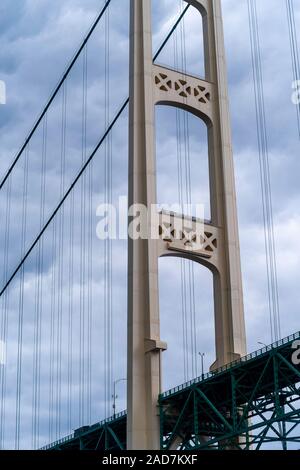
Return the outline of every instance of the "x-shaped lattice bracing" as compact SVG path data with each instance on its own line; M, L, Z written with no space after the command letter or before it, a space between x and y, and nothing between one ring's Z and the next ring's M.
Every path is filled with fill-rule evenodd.
M159 85L160 90L165 91L172 89L172 82L168 77L168 76L162 73L158 73L160 74L155 76L155 81L156 85Z
M193 86L189 84L187 80L183 78L179 78L173 82L166 73L160 73L155 76L155 83L161 91L167 92L174 89L178 94L180 96L184 98L193 97L200 103L207 104L210 100L210 93L205 86L201 85Z

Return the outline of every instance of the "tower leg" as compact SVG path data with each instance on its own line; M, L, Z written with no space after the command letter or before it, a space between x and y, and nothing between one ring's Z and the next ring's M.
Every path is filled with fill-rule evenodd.
M166 346L160 342L160 336L158 290L158 261L156 240L151 240L150 233L147 239L132 240L129 236L128 259L128 406L127 449L160 449L160 434L158 404L158 396L160 392L160 353ZM142 204L147 208L156 203L156 191L154 145L154 111L152 93L152 44L151 21L151 0L131 0L130 72L130 107L129 140L129 206Z

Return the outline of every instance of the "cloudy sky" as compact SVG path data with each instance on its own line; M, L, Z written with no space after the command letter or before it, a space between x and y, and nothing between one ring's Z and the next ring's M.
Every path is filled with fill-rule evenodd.
M113 365L112 376L105 374L104 359L106 318L105 313L105 245L96 238L96 208L105 198L104 182L105 163L112 154L113 201L127 192L127 113L126 109L111 136L97 153L84 184L79 183L64 207L64 227L59 216L44 235L42 249L41 283L37 276L38 250L26 261L22 328L23 336L20 394L20 445L24 447L43 444L78 427L80 420L77 410L81 391L79 372L81 347L84 352L83 366L92 363L90 374L85 369L84 403L83 422L94 422L111 413L111 404L105 409L104 400L111 392L112 381L126 375L126 242L112 242L113 356L110 360ZM103 134L106 126L128 96L128 0L112 0L109 15L99 24L87 48L87 90L86 145L82 153L82 109L84 58L82 54L71 73L64 91L59 94L24 155L14 170L9 188L5 185L0 196L0 255L4 268L0 274L1 285L17 264L23 247L28 247L43 220L54 210L62 190L67 188L80 168L83 155L89 155ZM103 4L103 0L2 0L0 6L0 79L6 82L8 103L0 108L0 178L4 174ZM300 228L299 199L299 139L296 122L296 110L292 102L292 71L285 0L266 0L258 3L274 215L274 224L277 254L282 337L299 330L298 270L300 258L298 239ZM246 0L222 0L224 17L240 230L246 325L249 352L258 348L258 342L271 343L270 333L263 223L247 4ZM169 259L160 262L160 302L162 326L161 336L170 345L164 359L164 388L170 388L192 375L192 357L184 354L182 324L181 265L179 260ZM182 138L177 146L176 110L160 109L156 110L157 128L158 199L160 203L178 201L177 166L178 148L183 152L182 128L185 118L181 112L179 134ZM13 447L15 441L17 363L20 316L20 275L9 288L8 305L2 300L2 318L8 317L6 365L1 366L6 378L5 422L6 446ZM214 361L214 330L211 274L196 265L193 272L188 265L184 269L187 279L192 275L195 287L195 307L197 324L196 349L206 354L205 369ZM172 67L182 65L181 51L184 37L188 73L203 76L203 58L200 17L190 10L184 25L168 45L158 61ZM203 123L189 116L189 155L192 173L192 200L205 204L205 214L210 217L206 133ZM153 49L157 49L183 6L180 0L153 0ZM35 398L33 390L37 385L41 389L38 416L40 440L32 442L32 417ZM34 338L42 353L39 381L36 386ZM85 298L84 346L80 345L80 301ZM125 408L125 382L118 383L117 412ZM8 250L4 250L8 193L11 197ZM72 379L70 385L70 336L68 311L73 312ZM43 321L40 334L36 332L36 299L40 301ZM53 344L59 344L62 361L61 370L51 350L51 330ZM85 240L93 240L82 252L82 206L85 214ZM65 164L62 171L62 119L65 123ZM28 158L27 198L24 203L24 177ZM46 134L45 173L42 166L43 144ZM105 52L109 44L109 69L105 66ZM300 7L295 1L297 25L300 20ZM190 317L188 312L188 346L193 340L189 328ZM186 305L189 313L193 303L187 294ZM61 322L63 334L59 336L56 320ZM105 38L105 26L110 22L110 35ZM70 279L70 259L72 255L74 269ZM67 410L72 399L71 423ZM82 275L82 255L87 267ZM45 193L43 217L40 207ZM60 396L63 410L56 406ZM62 264L57 255L64 251ZM109 86L109 102L104 91ZM22 244L22 226L26 233ZM70 308L70 293L74 299ZM53 294L53 283L58 286ZM42 283L42 294L37 294Z

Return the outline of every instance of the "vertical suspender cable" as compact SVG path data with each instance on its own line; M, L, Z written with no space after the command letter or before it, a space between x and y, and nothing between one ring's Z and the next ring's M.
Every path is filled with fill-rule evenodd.
M197 374L197 357L196 320L195 297L195 291L194 287L195 283L194 274L194 263L189 261L188 268L188 280L189 296L190 338L191 366L191 374L194 378ZM191 170L190 138L189 123L189 112L184 112L184 121L185 167L186 203L191 211L192 197ZM182 23L182 60L183 60L182 67L185 74L187 74L186 44L186 36L185 19L183 16ZM192 216L191 212L186 215ZM183 4L181 13L183 13Z
M40 383L41 361L41 333L43 313L43 273L44 255L43 251L44 247L44 240L43 236L38 245L36 261L37 268L36 285L37 298L35 312L34 340L33 380L32 427L33 440L32 438L32 446L34 450L39 447L39 419L40 397ZM47 142L47 114L46 112L43 122L42 147L42 162L41 175L40 198L40 230L42 229L45 217L45 201L46 179L46 164Z
M63 331L63 296L64 274L64 238L65 216L64 204L61 208L58 221L59 221L58 246L58 274L57 307L57 362L56 379L57 385L56 408L57 423L56 432L57 436L61 436L62 412L61 400L62 394L62 353ZM61 122L61 141L60 145L61 149L60 174L60 198L63 197L65 189L65 177L66 155L66 137L67 115L67 81L65 81L62 88L62 99Z
M114 353L113 340L113 328L114 324L113 309L113 261L112 242L112 238L110 235L108 240L109 244L109 256L108 260L109 264L109 323L110 329L109 333L110 337L109 352L110 350L109 375L109 391L110 405L112 401L111 399L112 397L114 374L114 358L113 351ZM112 191L113 183L113 147L112 149L113 141L113 129L108 137L109 141L109 151L108 170L109 168L108 179L109 185L108 189L109 201L110 207L113 202L113 195ZM109 73L108 78L108 83L109 87L108 94L109 98L108 111L109 120L110 118L110 65L108 61L108 68ZM110 56L110 7L107 12L109 25L108 24L109 42L109 50L108 60Z
M297 32L295 21L295 13L294 4L293 0L286 0L286 4L287 14L289 33L291 53L292 66L293 74L293 78L294 82L300 82L300 63ZM297 122L299 137L300 139L300 103L296 104Z
M181 143L183 148L182 157L182 177L183 181L182 202L182 214L185 214L187 201L187 194L188 192L186 175L187 155L187 137L186 114L184 111L180 111L182 118ZM189 327L190 309L188 293L189 295L189 270L186 262L183 260L184 279L185 301L185 324L186 346L187 375L187 381L190 377L190 362ZM185 74L185 49L184 26L183 21L180 24L180 68ZM183 5L180 1L180 15L182 12Z
M50 354L49 377L49 439L50 443L53 439L54 423L54 378L55 356L55 318L56 296L56 267L57 245L57 222L56 217L53 221L52 230L52 257L51 280L51 293L50 316Z
M184 259L180 259L181 287L181 297L182 319L182 331L183 353L183 365L184 381L186 382L188 379L187 334L187 324L186 320L187 316L186 299L185 265ZM183 173L182 162L181 139L181 111L176 107L176 133L177 155L177 165L178 187L178 195L179 203L181 207L182 214L184 210L183 185ZM178 35L177 30L174 35L174 68L177 69L179 64L179 56Z
M8 322L9 292L7 288L4 294L2 301L1 318L1 328L2 354L3 364L0 364L0 373L1 395L0 422L0 449L4 448L5 415L6 393L6 371L7 369L5 365L6 360L7 338ZM4 245L3 274L3 280L7 279L8 269L8 262L9 242L11 214L11 176L9 176L7 183L5 222Z
M88 423L91 424L92 420L92 354L93 350L92 343L93 319L93 255L92 257L93 249L93 212L92 214L93 206L93 162L91 162L88 172L88 180L89 184L88 187L89 191L88 208L88 222L87 226L88 232L88 253L87 257L88 269L88 303L87 307L88 313L88 323L87 327L88 333L88 381L87 379L88 387Z
M269 158L268 140L266 122L265 103L260 42L257 14L256 0L248 0L248 8L251 48L256 111L257 130L259 154L261 183L263 210L265 241L267 271L268 283L268 293L271 329L271 341L278 339L281 335L278 287L276 254L274 228L272 198Z
M185 380L188 381L190 374L189 368L190 364L189 357L189 346L188 323L189 314L188 295L187 264L185 260L182 260L182 273L183 277L182 280L183 284L184 304L184 324L185 346L186 375ZM181 193L182 197L181 202L182 210L182 214L185 214L186 194L185 165L186 161L185 146L186 141L185 138L185 116L184 111L178 110L179 118L180 142L181 173L182 188ZM179 65L180 69L183 70L184 66L183 56L184 40L183 24L181 21L179 31L180 40ZM182 14L182 2L180 1L179 9L179 13Z
M20 271L19 297L18 328L17 364L17 373L16 396L16 408L15 431L15 449L18 450L20 446L20 433L21 411L22 375L23 359L23 335L24 303L24 287L25 267L24 263ZM27 147L25 154L24 162L23 185L22 223L21 234L21 257L25 252L26 237L27 225L27 210L28 188L28 171L29 147Z
M105 286L104 293L104 330L105 382L105 416L107 417L111 414L110 406L112 395L112 380L113 375L112 368L112 326L113 322L112 299L112 248L110 234L104 241L104 282ZM105 127L108 127L110 120L110 11L108 7L105 16ZM110 205L112 202L112 139L111 134L105 139L105 160L104 164L105 186L105 203Z
M83 425L85 418L85 355L86 351L85 340L85 323L86 301L86 293L85 289L86 279L86 259L85 255L86 245L86 229L85 225L86 219L86 175L84 174L81 181L81 221L80 244L80 349L79 372L79 379L80 383L79 388L79 420L80 426ZM82 167L86 161L87 151L87 46L85 46L83 53L83 65L82 98Z
M69 259L69 284L68 291L69 295L68 316L68 428L70 432L72 428L73 396L72 392L73 384L73 298L74 290L73 286L74 280L74 191L72 191L70 197L70 212L69 235L69 248L70 252Z
M186 317L185 321L186 325L187 368L187 376L195 376L197 371L197 359L196 322L194 276L194 265L190 261L188 264L184 262L184 279L186 295L185 294L186 312ZM191 209L192 198L191 177L190 139L189 130L189 115L187 111L183 113L183 125L182 134L184 153L184 159L182 165L183 176L184 182L183 205L185 205L185 212L189 207L187 216L192 216ZM185 19L183 18L180 25L181 47L181 69L186 76L187 73L186 45L185 28ZM181 2L180 7L180 14L183 15L183 6Z

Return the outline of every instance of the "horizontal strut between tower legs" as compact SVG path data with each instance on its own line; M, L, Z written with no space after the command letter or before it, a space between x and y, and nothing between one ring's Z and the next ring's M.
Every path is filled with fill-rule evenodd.
M181 108L194 114L202 119L209 125L213 123L213 112L214 92L215 88L213 84L209 82L193 76L181 73L165 67L153 65L153 89L154 104L164 104L173 105Z
M181 256L200 263L213 270L215 269L219 270L220 266L219 256L220 244L222 241L221 229L210 224L205 221L196 218L164 211L158 214L158 230L159 239L158 242L158 257L175 256Z

